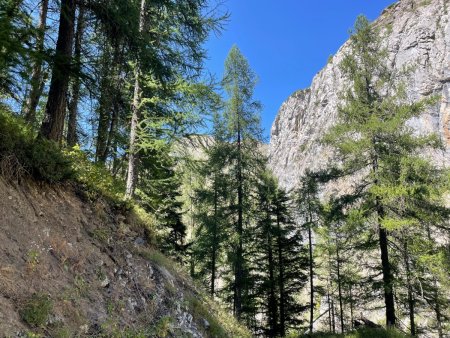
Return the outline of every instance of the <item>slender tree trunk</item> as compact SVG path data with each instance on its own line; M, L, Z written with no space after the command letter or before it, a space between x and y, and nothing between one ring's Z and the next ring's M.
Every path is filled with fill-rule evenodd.
M111 152L114 151L114 145L117 132L117 130L119 122L119 110L120 112L119 101L115 100L113 105L113 109L111 121L106 144L105 150L101 155L101 160L104 164L109 155L110 156Z
M433 282L434 296L433 294L434 302L434 309L436 316L438 335L439 338L443 338L444 337L443 333L441 312L439 298L437 280L433 276ZM431 233L429 225L427 225L427 236L429 241L431 242L432 240Z
M135 76L134 96L133 97L132 113L130 133L129 149L128 156L128 167L125 197L128 198L132 198L134 194L137 177L137 166L138 158L136 141L137 143L137 131L140 115L139 108L141 95L140 82L141 71L140 66L139 55L138 60L136 65ZM139 27L139 33L142 33L144 29L145 17L146 0L141 0Z
M215 173L214 182L214 214L213 241L211 267L211 283L210 288L211 296L214 300L215 291L216 271L216 263L217 245L218 239L217 241L218 211L218 199L217 182L217 178Z
M328 308L329 326L329 330L331 333L332 329L332 322L331 305L330 290L330 286L328 282L327 284L327 302Z
M79 9L76 32L75 37L75 43L74 56L75 66L74 64L75 77L72 88L72 95L71 100L69 106L69 113L67 135L67 142L68 146L73 147L78 142L77 131L77 125L78 105L80 93L81 81L80 77L81 67L81 50L84 27L84 8L82 5Z
M409 259L408 254L408 249L407 242L405 238L403 238L403 245L404 253L403 253L406 272L407 291L408 297L409 314L410 320L410 332L412 336L416 336L415 319L415 313L414 315L415 309L415 303L411 281L411 275Z
M112 63L109 59L104 61L101 89L101 97L99 111L99 121L97 134L96 155L96 161L104 164L111 153L116 135L119 121L120 105L120 89L123 84L123 80L120 73L120 66L122 62L123 51L121 51L119 42L116 42L113 49ZM115 75L111 77L111 71Z
M111 105L110 105L112 98L110 79L109 74L110 70L110 61L104 56L102 68L102 78L100 86L100 90L101 92L99 102L99 117L97 130L96 147L96 157L95 155L96 162L104 163L106 162L107 154L108 127L111 123L110 109Z
M313 333L314 311L314 283L313 279L314 277L314 273L313 269L314 269L312 241L312 228L311 230L312 218L311 211L309 211L308 229L308 233L309 255L309 260L310 294L310 316L309 325L310 333Z
M75 11L75 0L62 0L61 5L59 29L51 80L44 120L41 126L40 135L49 139L60 143L62 141L66 111L66 98L70 76L72 51L74 31Z
M331 303L332 319L332 332L335 333L336 333L336 329L335 316L335 308L334 301L332 298Z
M36 39L36 48L38 55L33 65L32 74L30 82L30 91L28 96L27 96L24 108L24 114L25 120L31 124L34 124L36 119L36 111L43 89L44 77L42 73L43 60L41 55L44 50L44 45L48 7L48 0L42 0L40 10L38 31Z
M269 223L269 229L268 227L266 236L268 253L269 273L269 280L270 284L269 299L269 326L270 330L269 337L277 337L277 307L275 293L275 285L274 268L273 249L272 240L271 227ZM270 215L268 211L268 220L270 223Z
M353 300L352 289L352 285L350 284L349 288L349 292L350 310L350 314L351 320L350 328L352 331L354 327L354 323L353 306Z
M235 313L238 320L241 319L242 307L243 272L243 201L243 188L242 165L242 153L240 116L238 116L237 129L237 140L238 154L237 173L238 195L238 203L237 207L238 211L237 232L238 238L238 244L236 252L235 284L235 293L234 297L235 303Z
M339 246L339 245L340 244L336 243L336 250L337 270L338 290L339 301L340 313L341 334L342 333L344 333L344 319L343 310L342 291L341 284L340 265ZM338 237L336 240L338 243Z
M385 216L384 208L379 197L377 195L376 200L376 205L375 205L378 218L379 242L381 257L383 279L384 289L384 297L386 309L386 327L392 327L396 325L395 306L394 302L393 283L393 276L389 259L388 248L388 242L387 231L382 227L381 223ZM378 169L378 159L375 157L373 160L373 165L372 169L376 176ZM376 178L374 184L377 185L378 181Z
M280 222L279 212L277 212L277 227L278 235L277 233L278 258L279 274L278 278L280 303L279 305L280 311L280 333L281 337L284 337L286 333L285 320L285 302L284 279L284 267L283 252L282 254L283 247L281 235L282 235L281 229Z

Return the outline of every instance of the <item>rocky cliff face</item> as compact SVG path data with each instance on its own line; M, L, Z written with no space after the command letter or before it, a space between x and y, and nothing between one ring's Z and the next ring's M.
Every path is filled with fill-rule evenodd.
M414 100L430 95L441 95L440 103L426 111L417 119L409 121L416 131L424 133L438 132L442 137L447 149L444 153L432 154L435 161L440 164L450 165L450 25L449 20L450 0L400 0L383 11L374 24L380 27L389 55L390 66L398 70L407 65L414 67L406 84L409 99ZM309 168L313 170L323 167L332 155L332 151L321 145L320 139L337 120L337 108L339 104L339 94L347 85L341 75L339 64L349 47L346 42L328 63L314 78L310 88L295 92L282 105L271 129L270 156L270 165L282 186L288 189L295 187L300 176Z

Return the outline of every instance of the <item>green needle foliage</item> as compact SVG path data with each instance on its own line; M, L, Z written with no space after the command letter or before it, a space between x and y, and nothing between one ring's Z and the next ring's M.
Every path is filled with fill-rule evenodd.
M399 79L402 74L388 68L386 60L387 55L386 50L381 47L381 41L378 33L363 16L356 21L354 33L351 38L351 52L346 55L340 66L343 74L352 84L347 91L343 93L343 103L339 109L340 122L324 137L324 142L336 150L340 164L339 169L341 177L357 173L361 177L354 187L354 201L346 208L351 208L349 222L356 222L352 226L353 233L358 236L376 236L381 254L377 268L382 274L382 286L386 308L386 325L396 325L398 314L395 313L395 302L401 303L401 299L394 300L394 292L398 293L402 287L407 287L410 317L410 329L413 336L417 332L414 326L414 305L418 296L413 284L412 267L416 264L407 242L421 243L430 226L436 235L446 228L445 223L448 216L448 209L444 206L443 194L447 189L447 173L435 167L424 157L418 155L419 151L426 149L434 149L439 151L440 144L437 135L419 135L413 131L407 122L437 102L435 96L409 103ZM380 280L376 279L372 281L375 289ZM404 260L400 260L397 256L402 251ZM401 278L400 273L406 274L406 278Z

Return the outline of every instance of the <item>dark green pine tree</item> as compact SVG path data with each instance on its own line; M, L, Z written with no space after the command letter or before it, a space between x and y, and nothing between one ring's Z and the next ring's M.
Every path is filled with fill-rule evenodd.
M291 330L299 330L301 323L301 313L307 308L299 303L299 296L302 291L307 280L307 276L304 272L308 266L308 257L307 250L303 243L302 233L293 220L293 207L292 202L284 190L278 187L276 180L269 171L265 171L260 174L257 194L258 198L257 211L258 219L253 233L255 254L252 259L257 267L256 272L257 276L256 285L260 306L265 322L260 323L261 330L266 336L273 337L284 336Z
M359 172L361 177L353 189L359 197L353 206L360 216L360 224L373 224L376 232L380 255L379 268L382 274L382 286L386 311L386 326L396 326L394 292L395 280L389 245L396 231L403 226L410 226L402 215L398 221L392 220L393 211L398 207L398 202L393 197L393 192L403 187L398 174L403 161L418 150L428 147L435 148L438 144L435 136L420 136L412 132L406 122L410 119L417 116L428 106L434 103L434 99L427 99L411 103L407 101L402 86L398 83L401 75L388 68L387 55L386 50L381 47L381 40L377 30L363 17L359 17L356 22L354 32L350 40L350 50L344 58L340 66L343 75L352 84L343 94L343 104L339 108L339 122L324 138L325 142L333 147L339 155L341 176L348 176ZM384 185L388 185L393 189L386 189Z
M439 296L444 291L445 296L446 285L450 279L450 274L446 264L446 257L438 255L443 253L442 241L448 241L450 236L446 225L450 210L446 206L444 197L448 188L448 171L437 168L424 158L413 154L405 154L400 157L391 158L391 166L397 170L385 176L378 188L385 202L390 207L382 224L391 232L391 242L395 249L392 256L397 268L397 296L400 311L409 319L409 328L412 336L424 332L418 325L416 318L418 311L433 311L436 315L436 329L438 334L442 335L442 320L445 316L440 308L448 308L448 299ZM422 295L428 299L424 304Z
M253 297L251 293L252 285L251 276L246 267L244 241L251 245L253 235L246 233L246 225L251 225L252 219L251 209L252 202L251 193L254 188L258 171L263 167L262 158L259 149L259 144L261 140L261 131L259 113L261 104L253 98L254 89L258 78L251 69L248 62L237 47L233 45L225 62L225 72L223 80L223 86L227 95L224 117L226 131L225 140L229 146L227 162L228 168L233 175L233 180L229 185L232 190L231 216L235 227L232 238L233 246L229 256L232 260L234 279L229 287L233 292L233 309L237 318L241 319L245 307L250 320L252 315L250 310Z
M199 271L197 273L207 286L212 297L217 294L216 285L220 277L219 270L224 265L224 253L229 243L228 236L233 227L229 227L232 223L230 205L230 173L225 170L227 163L227 154L229 146L223 139L223 128L219 113L214 115L213 144L205 149L207 159L199 165L198 173L201 178L201 187L196 189L194 198L197 209L195 216L197 227L193 250L197 267Z
M321 222L322 206L318 196L318 179L314 173L307 172L301 179L300 185L295 193L296 197L296 205L301 229L307 233L308 243L308 249L309 253L308 257L309 273L309 292L310 296L309 305L309 332L312 333L314 328L313 324L314 320L315 296L316 288L314 284L315 276L314 246L313 239L314 230L320 226Z

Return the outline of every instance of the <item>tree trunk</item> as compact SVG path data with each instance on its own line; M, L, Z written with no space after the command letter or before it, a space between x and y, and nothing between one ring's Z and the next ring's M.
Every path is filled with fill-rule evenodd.
M132 198L134 194L137 177L137 166L138 158L136 141L137 143L137 129L140 117L139 107L141 95L140 82L141 71L140 66L139 56L136 64L134 94L133 99L132 112L129 147L128 158L128 166L125 197L128 198ZM141 0L139 26L139 33L142 33L144 29L146 0Z
M353 330L354 326L353 320L354 322L353 307L353 300L352 289L352 285L350 284L349 288L349 292L350 310L350 319L351 317L350 325L350 329Z
M74 32L75 10L75 0L62 0L61 4L59 28L54 61L52 72L52 76L46 108L44 120L41 126L40 135L51 140L61 143L63 136L64 125L66 112L66 98L71 70L71 65L72 51Z
M69 113L67 135L67 142L68 146L73 147L78 143L77 130L77 125L78 105L80 93L81 79L80 80L81 64L81 50L84 27L84 8L82 5L79 9L76 32L75 37L75 43L74 56L75 66L74 64L75 77L72 88L72 95L71 100L69 106Z
M277 307L275 293L275 286L274 267L273 250L272 241L271 226L269 223L269 229L268 227L266 236L268 253L269 273L269 281L270 285L269 296L269 337L277 337ZM270 223L270 215L268 210L268 220Z
M309 213L308 232L309 256L309 260L310 294L310 316L309 325L310 333L313 333L313 329L314 309L314 284L313 277L314 279L313 263L313 259L312 238L312 228L311 230L312 217L311 212Z
M408 253L408 248L407 244L406 239L403 239L404 251L404 260L406 271L407 292L408 296L409 315L410 319L410 332L412 336L416 336L415 319L415 313L414 315L415 309L415 301L413 295L413 291L411 281L411 274Z
M36 50L38 55L33 65L32 74L30 82L30 91L25 103L24 110L24 116L26 121L33 125L36 121L36 111L43 89L44 77L42 73L43 59L41 54L43 53L44 47L46 24L48 9L48 0L42 0L39 18L39 22L38 31L36 39Z
M327 302L328 308L329 326L329 330L331 333L332 329L332 322L331 305L330 290L330 286L328 282L327 283Z
M238 209L237 233L238 237L238 244L236 252L235 282L234 298L235 302L235 313L238 320L241 319L242 305L243 274L243 203L243 188L242 165L241 133L240 116L238 116L237 135L238 159L237 167L238 201L237 209Z
M381 257L383 279L384 291L384 297L386 309L386 327L392 327L396 325L395 306L394 302L393 283L393 276L389 260L387 231L382 227L381 223L385 215L383 206L381 203L380 198L376 195L376 205L375 205L378 218L379 242ZM376 177L378 169L378 161L376 157L373 160L373 165L372 169ZM374 184L377 185L379 180L375 179Z
M96 161L105 164L107 159L110 155L116 135L119 117L120 105L120 90L122 83L120 72L120 66L122 63L122 51L119 50L120 46L118 41L113 48L113 53L112 60L109 59L109 51L105 58L102 71L101 96L99 110L99 119L97 131L96 154ZM111 73L115 74L112 79Z
M217 230L218 223L217 225L218 215L218 199L217 182L217 178L215 173L214 182L214 217L213 240L211 268L211 283L210 288L211 296L214 300L215 291L216 271L216 266L217 244Z
M343 310L342 291L341 284L340 265L339 246L338 242L336 248L337 269L338 292L339 299L340 315L341 333L344 333L344 319ZM338 237L336 240L338 241Z
M332 320L332 332L335 333L336 333L336 329L335 316L335 312L334 301L332 298L331 303Z
M438 335L439 338L443 338L444 337L443 333L441 312L439 298L438 288L437 281L435 277L433 277L433 282L434 296L433 294L434 302L434 309L436 316ZM427 236L429 241L432 241L431 233L429 225L427 225Z
M101 92L99 102L99 117L97 130L96 147L96 154L95 158L96 162L104 163L106 162L107 154L108 127L111 123L110 108L111 98L112 94L111 93L109 73L110 71L110 60L103 60L102 73L102 78L100 86L100 90Z
M284 337L286 333L285 320L285 302L284 279L284 264L282 250L282 242L281 233L280 218L279 211L277 217L277 228L278 234L277 238L278 238L277 244L278 248L278 258L279 274L278 279L280 298L280 302L279 306L280 310L280 333L281 337Z

